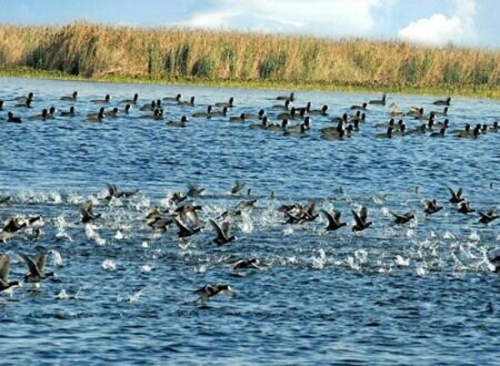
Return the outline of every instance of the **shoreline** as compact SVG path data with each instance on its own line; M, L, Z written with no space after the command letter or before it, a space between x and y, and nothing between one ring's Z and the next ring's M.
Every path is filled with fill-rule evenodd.
M162 85L160 84L195 86L210 87L221 87L255 89L294 90L328 92L351 92L374 93L385 93L411 95L449 96L456 97L464 97L476 99L491 99L500 100L500 89L485 88L481 90L474 86L468 87L459 86L455 87L437 87L433 88L413 87L404 87L396 85L380 86L357 83L349 84L345 83L315 82L287 82L275 80L244 80L222 79L184 78L154 78L138 76L112 75L97 77L85 77L66 74L58 71L40 70L24 67L15 67L13 68L0 68L0 78L19 78L49 80L116 83Z

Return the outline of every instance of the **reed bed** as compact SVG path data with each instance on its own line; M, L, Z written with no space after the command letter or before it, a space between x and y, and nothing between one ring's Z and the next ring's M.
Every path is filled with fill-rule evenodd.
M245 32L200 30L171 28L139 28L78 22L62 26L0 26L0 61L4 74L10 70L21 70L25 73L45 71L77 78L166 81L180 80L207 83L237 84L268 83L296 87L313 85L321 89L330 89L340 86L392 90L444 90L459 94L466 89L470 93L500 95L500 51L454 47L434 48L419 46L399 41L372 41L364 39L330 39Z

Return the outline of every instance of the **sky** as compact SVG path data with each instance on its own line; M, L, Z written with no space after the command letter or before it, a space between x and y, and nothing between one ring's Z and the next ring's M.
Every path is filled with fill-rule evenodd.
M359 37L378 40L402 40L423 45L442 47L452 45L479 48L500 49L500 1L496 0L175 0L85 0L81 1L65 0L0 0L0 23L26 25L62 25L80 21L143 27L182 27L294 34L333 38Z

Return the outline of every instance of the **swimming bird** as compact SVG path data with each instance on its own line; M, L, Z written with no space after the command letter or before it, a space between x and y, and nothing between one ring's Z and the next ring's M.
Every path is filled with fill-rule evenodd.
M60 116L65 117L71 117L75 116L76 112L75 108L74 106L70 106L70 109L66 111L62 111L60 112Z
M381 96L383 97L379 100L370 100L368 103L368 104L373 105L381 105L385 106L386 104L386 93L385 93Z
M352 210L351 211L355 220L355 225L352 226L352 231L362 231L368 228L372 223L371 221L367 221L367 216L368 212L366 207L364 206L363 206L358 214L356 211Z
M213 109L212 105L208 105L207 108L206 112L195 112L193 115L192 113L192 117L199 118L210 118Z
M487 224L498 218L499 218L499 216L497 212L497 208L495 207L491 207L487 212L483 212L479 210L477 210L477 214L478 213L480 217L479 222L485 224Z
M429 137L434 138L444 138L445 136L446 131L446 127L442 127L438 132L432 132L429 136Z
M295 100L294 92L291 92L288 96L284 95L281 95L276 97L276 100L288 100L292 102Z
M261 123L257 123L249 125L249 128L252 129L266 129L269 127L268 118L266 115L262 117Z
M111 98L110 95L111 94L106 94L104 98L105 99L96 99L90 100L91 103L100 104L105 104L109 103Z
M290 108L291 101L287 99L288 100L285 100L284 104L280 104L274 105L271 107L272 109L285 110L289 110Z
M34 121L44 121L48 119L49 119L49 114L47 109L43 109L41 113L37 115L29 117L29 120Z
M166 122L166 125L172 127L178 127L183 128L187 126L187 122L188 120L186 116L184 115L183 114L180 121L175 121L169 120L171 121Z
M229 295L233 294L233 291L230 285L217 283L218 284L212 284L204 286L194 291L195 294L199 295L199 300L202 302L208 301L210 298L220 293L221 294Z
M138 109L141 111L154 111L161 106L161 100L158 100L159 104L158 104L156 100L153 100L149 103L144 104Z
M54 276L54 272L44 272L44 270L46 259L46 252L39 252L35 260L26 255L21 253L20 256L25 262L28 266L28 271L25 275L25 282L33 283L38 284L44 279L48 277Z
M448 115L449 107L447 106L445 106L442 111L432 111L431 113L435 116L446 116Z
M220 107L226 107L230 108L234 107L234 97L230 97L228 101L229 102L217 102L213 105L215 106Z
M405 224L409 222L413 219L415 218L414 212L411 210L403 214L399 214L392 211L388 211L395 217L394 223L400 225L401 225Z
M118 117L120 111L118 107L113 107L111 111L106 114L108 116L106 117L114 118Z
M242 113L238 116L232 116L229 118L229 122L242 122L246 121L246 114L244 113Z
M304 117L305 110L298 110L294 107L293 107L288 111L284 111L280 113L276 116L277 119L282 120L284 119L291 120L298 118L299 119L303 119ZM303 112L302 114L299 112Z
M138 93L135 93L132 99L126 99L121 101L120 103L135 104L133 105L137 104L139 96Z
M496 273L500 273L500 255L498 255L492 258L489 258L489 262L493 265L495 274Z
M307 113L310 115L314 115L327 116L328 114L328 105L323 105L323 107L321 109L317 110L311 110Z
M0 292L2 292L12 287L17 286L21 286L21 285L20 281L9 281L10 265L10 255L6 254L2 254L1 256L0 254Z
M80 207L81 221L83 223L89 223L102 216L100 215L102 214L95 214L93 210L93 200L89 199Z
M7 114L8 118L7 121L13 123L22 123L22 122L21 118L16 116L10 111Z
M76 91L74 91L71 95L63 96L59 99L62 101L75 101L77 100L78 92Z
M390 126L386 129L388 130L384 133L378 133L374 136L377 138L392 138L393 136L393 132L394 128L391 126Z
M29 99L33 100L34 96L34 94L33 92L29 92L27 96L25 95L16 97L15 99L17 102L24 103Z
M465 200L461 197L463 192L461 187L455 192L451 187L447 187L449 192L450 192L451 197L449 200L450 203L458 204L459 203Z
M32 108L32 100L33 99L29 98L16 104L15 105L16 108Z
M221 110L216 110L212 109L210 112L209 118L213 117L222 116L227 116L229 106L223 106Z
M195 96L191 96L190 100L188 101L178 101L178 104L182 106L194 106L195 104Z
M289 121L287 119L283 119L281 123L272 124L268 124L267 130L274 131L286 131L288 126Z
M90 114L87 115L86 120L90 122L100 122L104 119L105 115L105 108L103 107L101 107L98 113L94 113Z
M482 128L481 124L477 124L472 131L469 129L464 131L458 132L457 137L474 139L478 138L481 134L482 132Z
M306 136L307 128L305 124L301 123L302 124L290 127L289 127L283 132L283 136L298 137L302 137Z
M225 221L221 224L217 223L214 219L209 218L209 222L216 232L217 237L213 239L213 242L217 244L218 245L225 245L235 240L236 236L230 234L231 225L229 221Z
M178 103L181 99L181 97L182 97L180 93L179 93L174 97L166 97L162 98L163 101L174 102Z
M366 110L367 106L367 103L365 102L360 105L353 105L349 108L352 110Z
M422 203L424 207L424 211L427 217L442 210L444 206L439 206L436 199L431 200L427 199L422 199L421 202Z
M2 100L0 100L0 111L4 110L3 109L4 101Z
M444 100L437 100L432 103L435 105L441 105L450 106L451 102L451 98L449 97L448 97Z
M328 226L324 229L327 231L333 231L337 230L342 227L347 225L346 221L345 223L340 221L341 216L341 212L337 210L332 211L331 213L321 208L320 212L326 217L328 221Z

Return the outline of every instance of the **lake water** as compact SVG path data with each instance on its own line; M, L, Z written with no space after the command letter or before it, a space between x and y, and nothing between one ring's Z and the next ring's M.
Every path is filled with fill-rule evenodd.
M274 98L290 91L74 82L3 78L0 82L0 99L6 101L0 115L0 196L11 196L10 205L0 204L0 217L4 223L11 216L43 215L39 239L27 240L32 228L0 245L12 257L10 279L22 279L27 269L18 253L36 254L38 245L48 249L47 269L55 271L55 278L46 279L37 292L28 284L0 297L0 331L2 335L3 364L225 364L460 365L496 365L500 354L500 280L487 261L500 247L499 221L481 225L476 214L462 215L449 201L448 187L461 188L470 205L484 211L498 204L500 185L500 134L490 132L475 139L459 139L450 132L443 138L415 135L387 139L374 137L383 130L374 126L389 121L389 104L395 102L402 111L420 105L426 111L443 108L431 104L437 97L388 94L387 106L369 106L361 130L342 142L320 139L319 128L336 125L329 120L348 111L350 106L381 97L373 94L296 91L294 105L329 106L329 116L313 116L310 131L302 138L284 136L282 132L250 129L248 125L259 122L230 123L228 117L194 118L191 114L232 96L236 102L229 115L265 110L273 123L279 123L271 106L280 102ZM244 199L257 198L254 209L243 208L242 218L233 218L232 231L238 239L225 246L214 245L214 231L208 223L198 234L180 240L175 227L160 235L146 225L145 215L154 206L172 209L172 192L186 192L190 182L206 189L194 202L202 207L201 220L215 219ZM184 101L195 95L195 107L164 103L165 121L139 118L147 113L134 106L130 114L88 123L85 116L100 109L89 100L112 94L108 110L134 95L139 93L139 105L180 93ZM453 97L449 111L450 131L479 123L493 124L500 114L499 101ZM291 226L277 209L284 204L306 204L313 199L318 209L339 210L348 225L334 232L325 232L326 220L322 213L313 221ZM234 290L233 296L216 295L203 304L193 292L205 284L228 283ZM45 108L67 109L74 104L78 115L43 121L28 120ZM372 226L361 232L351 232L352 215L366 205ZM91 226L81 223L80 206L91 198L100 217ZM141 189L131 198L104 200L107 182L126 190ZM233 270L228 264L238 258L259 257L263 269ZM417 215L408 225L396 226L389 211L402 213L412 209ZM444 209L428 218L424 213L421 199L437 199ZM35 95L32 109L16 108L14 98L32 91ZM183 114L190 118L185 129L166 126L166 120L179 120ZM232 195L229 190L236 180L246 184L240 195ZM22 124L6 123L9 109L24 120ZM75 103L58 100L76 90L80 95ZM423 123L404 117L410 130Z

